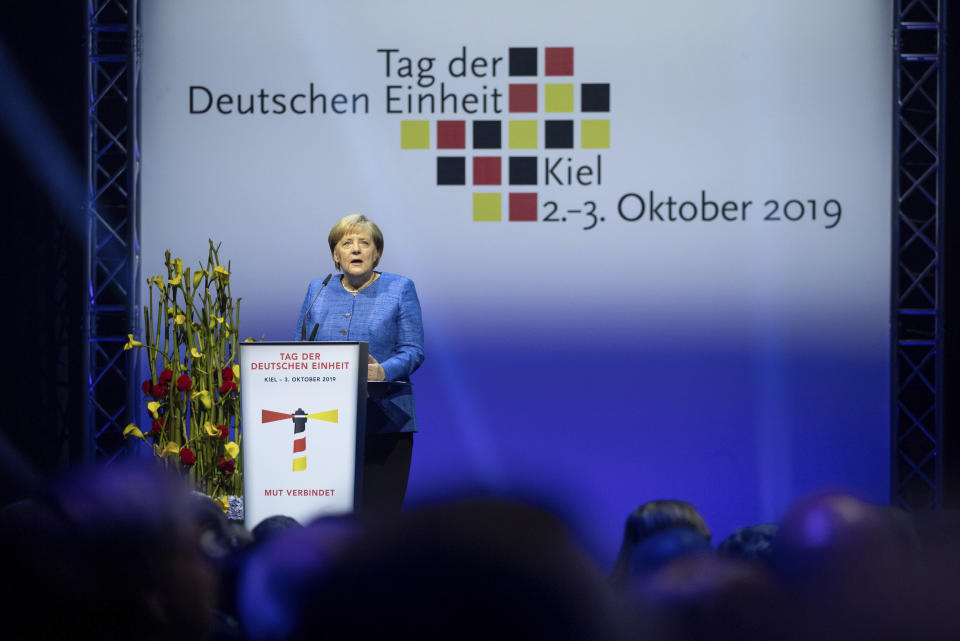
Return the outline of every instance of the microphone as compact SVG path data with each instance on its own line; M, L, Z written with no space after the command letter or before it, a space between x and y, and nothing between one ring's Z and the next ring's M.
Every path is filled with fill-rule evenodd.
M301 341L306 341L306 319L309 311L313 306L320 294L332 278L332 273L329 273L323 281L316 295L307 308L304 318L304 323L301 328ZM319 322L314 327L310 337L310 341L313 341L319 328Z

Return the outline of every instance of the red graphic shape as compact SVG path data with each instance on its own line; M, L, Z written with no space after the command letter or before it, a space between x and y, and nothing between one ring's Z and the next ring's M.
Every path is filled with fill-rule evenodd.
M305 437L303 438L299 438L294 441L293 448L293 452L297 453L305 451L306 445L306 441Z
M537 221L537 193L509 193L509 221Z
M545 76L571 76L574 72L574 52L573 47L545 47Z
M537 84L509 84L509 112L518 113L518 112L529 113L535 113L537 110Z
M261 423L275 422L276 421L292 418L293 415L288 413L281 413L268 410L262 410L262 416Z
M473 185L501 185L501 157L473 157Z
M461 149L465 148L465 121L437 121L437 149Z

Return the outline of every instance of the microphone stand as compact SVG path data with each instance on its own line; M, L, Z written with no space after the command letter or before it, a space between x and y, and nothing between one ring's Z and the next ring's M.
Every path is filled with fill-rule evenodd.
M306 307L307 312L304 317L304 323L301 327L301 342L306 341L306 319L309 311L313 306L320 294L332 278L332 272L324 279L316 295L307 308ZM314 340L319 328L319 323L316 323L312 331L310 338L311 343Z

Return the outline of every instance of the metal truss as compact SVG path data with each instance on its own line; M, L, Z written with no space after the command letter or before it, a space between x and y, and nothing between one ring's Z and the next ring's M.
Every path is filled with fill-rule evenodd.
M136 85L139 74L139 25L137 0L87 0L88 50L87 83L88 117L87 175L88 185L88 220L86 253L85 332L86 342L84 368L86 389L85 450L90 461L110 461L125 449L121 429L136 416L136 361L123 349L128 331L138 325L139 237L137 206L138 173Z
M944 273L945 151L946 77L946 0L894 0L894 132L892 260L892 361L891 502L904 508L941 507L943 500L943 467Z

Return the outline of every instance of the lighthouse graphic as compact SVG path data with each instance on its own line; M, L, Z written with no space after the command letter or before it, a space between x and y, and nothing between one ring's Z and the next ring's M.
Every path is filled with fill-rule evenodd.
M338 423L338 409L314 413L308 413L299 407L294 413L285 413L268 410L262 410L261 424L264 424L289 419L293 420L294 434L292 469L295 472L307 470L306 441L306 428L308 419L316 420L331 423Z

